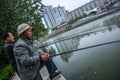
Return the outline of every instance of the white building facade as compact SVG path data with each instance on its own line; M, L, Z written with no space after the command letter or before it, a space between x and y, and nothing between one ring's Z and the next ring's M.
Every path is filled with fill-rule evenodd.
M47 28L52 28L56 26L61 24L62 23L67 21L66 16L65 8L60 6L56 7L48 6L44 6L43 9L43 13L42 11L43 20L45 21L43 21Z
M94 1L90 1L90 2L85 4L70 12L67 12L68 17L67 15L68 19L69 20L74 19L83 15L83 13L91 10L96 9L94 8L100 9L106 5L116 1L117 0L92 0Z

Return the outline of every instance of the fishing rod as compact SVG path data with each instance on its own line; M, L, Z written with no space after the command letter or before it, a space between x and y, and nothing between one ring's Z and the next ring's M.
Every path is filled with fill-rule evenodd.
M115 41L104 43L99 44L86 47L85 47L78 49L68 51L56 54L50 55L50 57L53 57L65 54L76 51L83 50L96 47L105 45L115 43L120 42L120 40L116 40L118 41Z

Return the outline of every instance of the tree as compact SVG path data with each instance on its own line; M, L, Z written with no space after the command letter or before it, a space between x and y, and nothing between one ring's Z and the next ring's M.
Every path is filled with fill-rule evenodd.
M82 16L84 17L86 17L89 16L85 13L84 12Z
M24 23L29 23L33 28L33 34L34 38L39 37L41 37L35 33L40 33L41 30L45 32L47 30L43 27L45 26L42 24L40 12L41 11L40 4L41 1L39 0L2 0L0 4L0 9L1 7L0 12L0 34L3 34L4 31L10 31L14 33L15 33L15 37L17 34L16 29L19 24Z
M33 28L33 39L37 39L39 37L44 36L42 35L46 34L47 29L45 29L43 23L42 25L41 17L40 12L41 14L41 4L40 6L41 0L1 0L0 5L0 45L1 43L0 48L0 56L2 52L3 53L2 51L1 51L3 47L2 48L3 38L2 34L6 31L9 31L13 33L14 33L15 39L19 38L18 37L16 29L18 25L20 25L22 23L26 23L30 24Z
M97 11L93 11L88 14L89 15L94 15L98 12Z

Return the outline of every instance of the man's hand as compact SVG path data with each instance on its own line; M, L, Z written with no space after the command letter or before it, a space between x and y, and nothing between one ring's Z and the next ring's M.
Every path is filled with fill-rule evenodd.
M48 60L50 57L51 56L47 53L45 53L41 55L41 59L44 61Z

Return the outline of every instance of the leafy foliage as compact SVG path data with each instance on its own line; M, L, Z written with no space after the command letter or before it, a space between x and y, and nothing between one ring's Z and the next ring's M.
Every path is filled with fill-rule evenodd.
M42 25L41 17L40 12L41 14L41 6L40 4L41 0L1 0L0 5L0 56L3 56L3 41L4 43L3 38L3 33L6 31L12 32L14 34L15 38L15 40L18 39L17 33L17 29L16 31L18 25L20 25L22 23L26 23L30 24L33 28L33 39L36 39L40 37L45 35L47 33L47 29L45 29L43 23ZM0 58L1 63L4 60Z
M79 16L79 17L74 18L76 19L72 19L67 23L70 24L74 23L83 18L85 18L83 16Z
M19 24L24 23L29 23L33 28L33 35L35 40L37 36L38 39L40 33L44 34L42 33L46 31L47 30L43 27L45 26L40 22L42 22L41 19L40 10L41 12L40 5L40 0L2 0L0 4L1 5L0 9L1 7L0 12L0 18L1 16L0 21L0 34L3 34L4 31L9 31L13 32L16 37L17 33L16 29Z
M89 16L85 13L84 12L82 16L84 17L86 17Z
M11 65L9 65L0 70L0 80L9 80L9 77L12 76L12 72L14 71Z
M97 13L97 11L93 11L88 14L89 15L93 15Z

